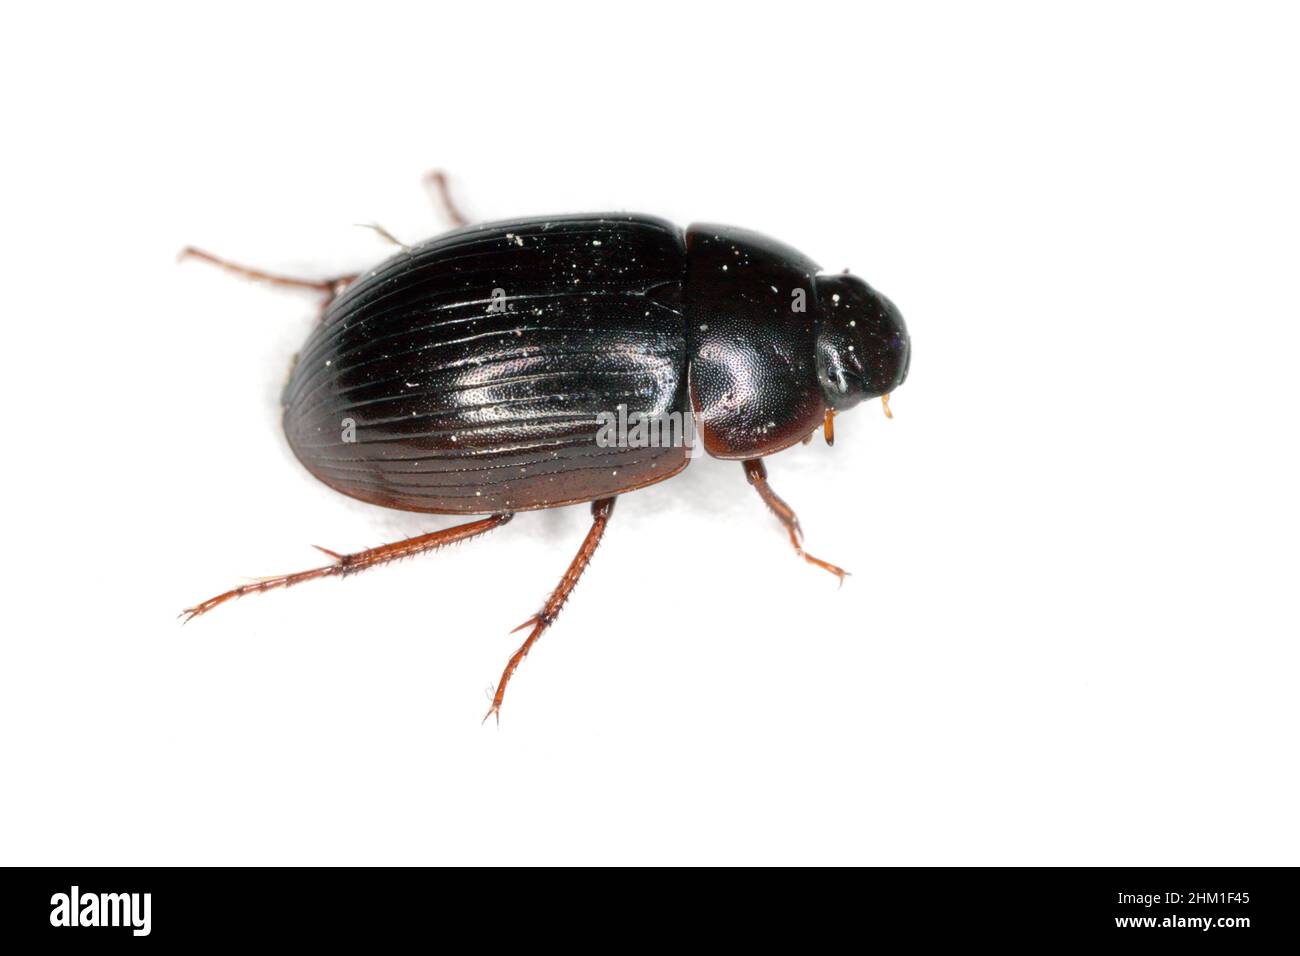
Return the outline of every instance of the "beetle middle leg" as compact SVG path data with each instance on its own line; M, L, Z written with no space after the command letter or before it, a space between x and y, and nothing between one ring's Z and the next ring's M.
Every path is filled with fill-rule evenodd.
M281 287L294 288L316 291L324 294L320 314L323 319L326 310L333 301L349 284L357 279L360 274L351 274L318 280L290 277L233 263L198 248L187 246L178 254L178 261L193 258L209 263L235 275Z
M249 594L290 586L318 578L349 574L390 561L418 554L481 535L510 521L514 513L499 513L486 518L351 554L343 554L318 546L317 549L335 559L335 563L305 571L258 580L227 591L183 611L181 617L187 622L229 600Z
M507 686L516 669L545 630L553 624L591 559L602 538L617 499L612 497L593 501L591 507L593 522L582 544L558 585L538 613L513 630L518 631L531 627L528 637L508 661L494 694L493 701L483 721L495 715L499 723L499 713Z
M841 584L849 572L833 564L808 554L802 547L803 533L796 515L792 508L774 492L768 483L765 465L760 458L744 460L743 465L749 483L753 486L769 509L778 519L786 529L795 552L806 561L835 575Z

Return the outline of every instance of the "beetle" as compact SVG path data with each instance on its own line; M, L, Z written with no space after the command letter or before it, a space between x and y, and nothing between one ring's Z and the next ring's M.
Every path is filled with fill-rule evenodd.
M456 228L398 253L366 273L321 280L291 278L241 266L189 246L182 252L249 278L323 293L321 318L297 357L282 395L284 429L291 449L311 474L343 494L380 506L416 512L487 517L349 555L322 548L331 564L235 587L182 612L187 621L233 598L329 576L344 575L484 534L524 511L590 502L593 523L562 579L540 610L516 630L530 631L503 671L485 718L499 715L507 685L523 658L558 615L602 539L619 495L670 478L688 465L692 446L686 441L607 440L615 408L622 421L690 420L709 456L742 462L749 483L784 527L798 556L844 580L845 570L805 552L798 517L769 485L763 459L821 431L833 442L833 416L869 398L887 399L907 378L912 345L895 304L854 275L825 273L803 253L758 233L730 226L698 223L683 229L659 218L621 213L527 218L471 225L452 202L442 173L428 179Z

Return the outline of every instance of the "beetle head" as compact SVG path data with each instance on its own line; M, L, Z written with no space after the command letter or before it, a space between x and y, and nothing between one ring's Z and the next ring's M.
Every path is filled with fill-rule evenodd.
M901 313L892 302L858 277L846 274L820 274L814 282L818 303L817 374L825 402L834 411L844 410L864 400L886 395L905 382L910 362L910 339Z

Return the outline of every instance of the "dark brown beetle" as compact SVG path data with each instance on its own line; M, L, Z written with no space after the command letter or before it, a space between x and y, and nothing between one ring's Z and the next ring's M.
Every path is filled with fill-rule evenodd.
M285 433L296 455L313 475L344 494L382 506L411 511L489 517L354 554L327 553L335 563L234 588L183 612L187 620L237 596L359 570L483 534L524 511L591 501L594 525L544 608L522 625L531 632L503 670L488 716L499 713L506 686L525 654L555 619L601 540L617 495L669 478L688 464L691 449L678 422L698 426L703 448L714 457L742 461L748 480L786 529L798 555L842 579L845 571L803 551L798 518L768 484L762 459L823 430L831 442L833 415L871 397L884 399L907 378L911 344L902 318L892 302L852 275L823 273L813 261L779 242L735 227L695 224L684 231L661 219L627 214L571 215L469 225L449 202L443 177L431 176L457 228L394 256L367 273L317 281L287 278L236 266L193 248L183 252L256 279L323 292L322 320L301 350L283 395Z

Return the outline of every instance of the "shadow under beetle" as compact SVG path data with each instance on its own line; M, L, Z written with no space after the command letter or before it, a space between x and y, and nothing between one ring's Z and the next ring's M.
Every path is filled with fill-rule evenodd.
M487 716L498 715L508 682L534 643L556 618L604 535L617 496L672 476L688 465L691 448L681 442L598 442L599 417L620 408L630 421L692 415L704 450L716 458L740 460L750 483L785 528L798 555L842 579L847 572L804 551L797 515L770 487L762 459L822 431L831 443L833 415L870 398L887 398L908 376L911 340L895 305L854 275L825 273L802 253L753 231L699 223L683 230L659 218L624 214L550 216L471 225L454 207L440 172L429 180L457 228L396 254L367 273L320 280L290 278L238 266L191 247L181 252L247 277L323 293L322 318L300 352L283 393L283 424L290 446L309 472L343 494L382 506L410 511L488 517L353 554L322 550L334 560L326 566L242 585L185 610L186 621L238 596L360 570L484 534L523 511L590 502L594 523L545 606L516 630L531 629L504 669Z

